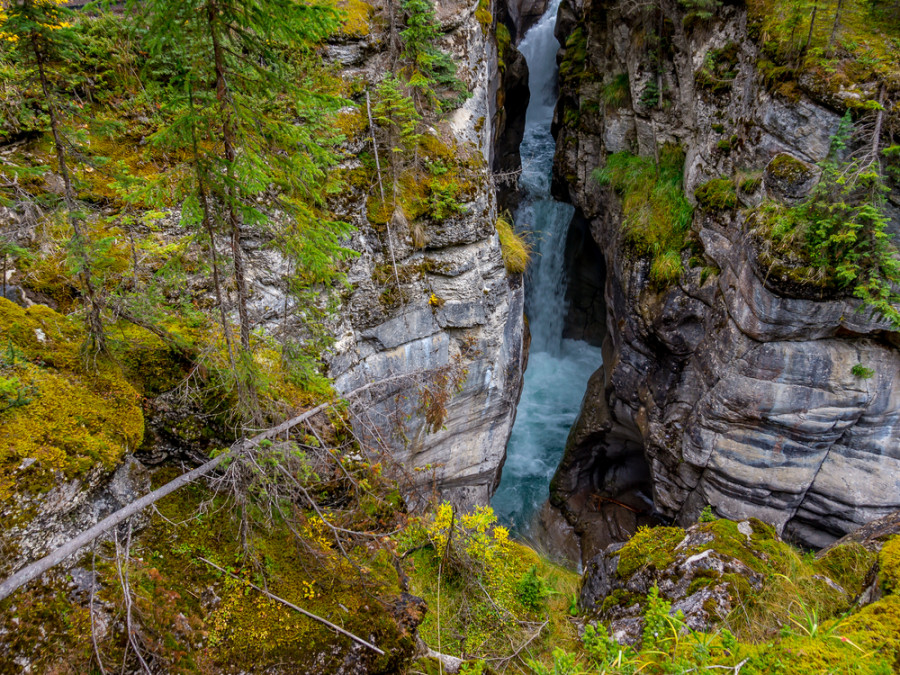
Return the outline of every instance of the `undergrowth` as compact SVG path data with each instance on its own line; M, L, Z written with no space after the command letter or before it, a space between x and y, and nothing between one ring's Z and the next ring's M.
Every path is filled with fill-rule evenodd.
M659 150L659 166L652 158L621 152L609 155L605 166L594 171L593 177L602 184L611 186L622 198L623 228L626 242L636 254L649 257L651 261L650 278L660 286L666 286L678 280L682 273L681 251L685 248L693 213L693 209L684 194L683 183L684 153L678 146L664 145Z

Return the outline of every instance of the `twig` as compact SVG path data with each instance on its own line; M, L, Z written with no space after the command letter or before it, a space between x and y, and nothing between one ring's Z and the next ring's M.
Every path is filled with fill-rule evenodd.
M96 581L96 541L92 553L91 584L91 588L89 606L91 625L91 638L95 656L101 675L107 675L101 658L96 636L94 603L95 599Z
M116 567L120 583L122 587L124 600L126 608L126 629L128 640L143 669L149 675L153 675L143 656L135 638L135 632L132 619L132 611L133 603L129 584L128 569L131 541L132 527L129 521L128 532L125 547L125 561L123 565L119 546L118 535L115 536L116 552Z
M288 601L275 595L264 589L248 581L243 579L203 557L197 558L210 566L253 588L271 599L281 603L310 618L321 623L346 636L358 643L374 651L380 655L384 655L386 653L374 645L325 619L299 607Z
M510 655L505 657L496 657L484 659L491 661L508 662L515 658L533 641L540 635L543 630L549 623L549 619L539 627L535 633Z

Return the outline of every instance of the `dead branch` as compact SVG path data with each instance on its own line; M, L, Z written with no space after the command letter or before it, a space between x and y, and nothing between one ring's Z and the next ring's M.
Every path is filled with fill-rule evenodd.
M346 636L358 643L374 651L380 655L386 653L374 645L325 619L303 609L284 599L279 597L248 581L241 578L222 568L203 557L197 558L210 566L253 588L271 599L281 603L310 618L321 623Z
M235 444L230 449L196 468L176 478L110 515L79 535L58 547L45 557L24 567L0 583L0 602L25 584L48 571L89 544L112 528L178 489L211 472L225 462L238 456L243 452L259 445L262 441L275 438L334 405L336 401L328 401L263 432L248 440ZM390 381L409 377L405 374L383 379L363 385L343 395L344 400L355 397L372 388Z
M116 568L123 595L126 611L126 625L127 639L143 669L148 675L153 674L143 656L137 641L136 631L133 621L133 602L129 580L129 565L132 529L131 523L129 521L125 546L124 558L123 562L117 533L115 538L116 552Z
M117 511L59 547L43 558L23 568L0 583L0 602L28 582L46 572L96 539L112 528L176 490L209 473L227 460L234 458L243 451L296 426L331 406L332 402L328 401L299 415L242 443L235 445L228 451L212 459L200 466L184 474Z

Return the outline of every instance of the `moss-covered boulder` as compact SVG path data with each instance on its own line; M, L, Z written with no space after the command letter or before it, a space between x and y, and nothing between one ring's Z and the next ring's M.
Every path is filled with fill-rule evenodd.
M820 173L816 167L789 154L783 152L775 156L766 167L764 173L764 184L769 197L787 203L797 203L808 196L817 183Z
M45 553L47 549L66 540L71 533L91 524L105 507L90 505L98 500L116 503L110 492L110 476L121 466L126 453L133 452L142 441L144 425L139 396L116 363L99 360L95 362L83 353L84 331L78 323L40 304L26 309L0 298L0 508L5 524L0 537L2 568L12 567ZM135 491L139 476L127 470L119 478L117 491L123 495Z
M825 615L847 609L862 589L865 577L874 560L874 554L855 543L839 547L819 560L804 555L780 539L772 527L755 519L738 522L721 519L699 523L685 530L673 527L641 528L627 543L613 545L587 563L579 604L588 616L607 622L612 636L620 642L634 644L640 640L647 594L656 586L662 598L672 603L672 612L683 611L686 625L694 630L709 631L726 622L736 631L742 626L746 635L755 638L777 634L779 626L789 619L791 610L778 600L787 593L801 600L812 597Z

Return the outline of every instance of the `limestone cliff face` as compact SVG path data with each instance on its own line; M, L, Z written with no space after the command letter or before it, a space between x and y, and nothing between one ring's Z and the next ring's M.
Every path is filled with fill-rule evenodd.
M365 195L352 195L343 203L344 215L360 228L352 246L361 253L348 273L353 290L340 309L341 323L330 369L340 392L384 379L385 384L369 390L354 411L357 432L391 455L425 491L435 488L445 497L465 506L487 502L498 480L522 382L524 324L522 279L506 274L495 226L497 207L491 172L494 139L505 132L504 102L495 41L488 28L476 18L477 1L441 3L437 14L446 33L443 46L452 54L471 97L432 133L466 160L473 185L464 212L439 222L424 220L416 225L424 230L424 246L413 246L411 224L393 222L390 234L367 223ZM366 58L364 46L350 44L341 48L344 60L354 60L361 73L377 82L379 73L389 72L387 52ZM449 395L442 419L429 421L422 407L424 397ZM391 245L401 292L384 293L394 278Z
M603 366L593 378L553 486L553 500L582 534L602 526L591 494L625 488L644 462L648 466L656 511L683 523L693 522L706 503L728 518L760 517L803 544L818 546L900 506L900 361L896 334L886 323L868 318L847 294L807 287L759 265L760 247L744 214L765 198L791 200L808 192L810 185L783 186L769 162L781 152L810 165L825 158L843 112L840 92L827 101L802 85L791 101L768 91L759 72L757 47L748 36L748 17L742 5L725 4L711 21L687 23L677 0L662 0L663 15L669 39L657 68L642 37L654 32L660 20L656 13L642 13L626 4L601 0L566 0L560 10L559 35L573 76L563 78L557 115L556 188L582 212L605 259L607 320ZM610 153L623 151L652 156L656 143L679 143L685 151L685 191L692 201L695 188L708 180L746 170L764 171L761 181L740 192L737 210L695 209L691 230L694 250L682 252L684 274L678 282L662 289L650 282L648 260L629 252L622 235L622 206L616 194L589 177ZM697 84L697 74L710 54L733 53L733 82L712 91ZM603 96L615 77L629 84L624 96ZM650 82L665 93L663 106L647 100ZM860 362L875 371L869 380L854 375L851 369Z

